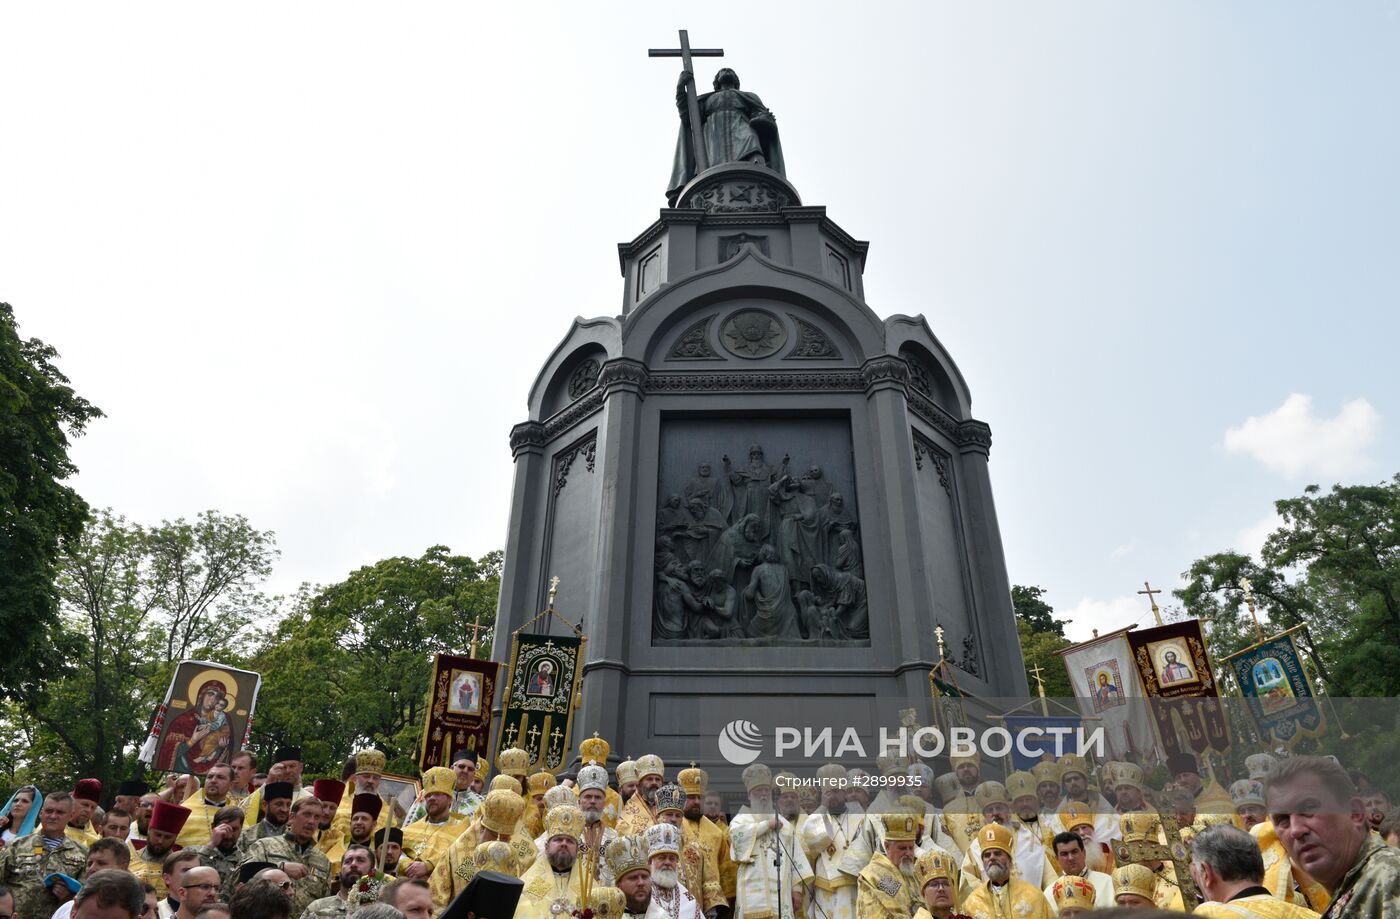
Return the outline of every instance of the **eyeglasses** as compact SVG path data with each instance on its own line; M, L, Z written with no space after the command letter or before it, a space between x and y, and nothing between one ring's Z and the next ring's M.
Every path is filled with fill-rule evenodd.
M187 884L183 885L185 889L206 890L212 890L217 889L219 885L211 883L204 883L202 884Z
M281 889L285 891L292 890L294 887L294 883L290 880L276 885Z

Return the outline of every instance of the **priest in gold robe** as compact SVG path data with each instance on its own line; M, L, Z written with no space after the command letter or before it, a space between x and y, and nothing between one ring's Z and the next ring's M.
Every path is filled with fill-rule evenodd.
M593 763L606 769L611 749L607 741L594 732L594 736L581 741L579 745L580 760L585 764ZM607 827L615 829L623 808L623 800L618 791L604 785L605 802L602 811L602 820Z
M984 880L966 899L964 911L974 919L1050 919L1052 912L1041 887L1012 876L1015 835L1011 829L993 822L981 828L976 837Z
M443 908L462 891L478 869L474 858L480 843L498 841L507 843L515 856L517 871L523 873L536 861L533 840L529 839L519 825L525 806L524 798L509 789L493 789L487 794L470 825L452 843L429 877L429 882L435 906Z
M802 911L804 885L812 878L812 872L792 824L773 810L772 794L773 782L771 771L760 762L746 767L742 775L751 802L736 815L730 825L731 839L731 856L738 866L735 919L790 919Z
M638 775L637 791L625 803L616 829L620 836L642 835L648 827L654 824L656 819L655 803L657 790L664 784L664 764L659 756L648 754L638 758L635 764Z
M838 764L831 763L818 768L816 775L822 803L804 822L800 840L813 870L813 913L826 919L856 919L857 875L842 870L842 862L850 845L864 827L865 817L858 805L847 800L846 770Z
M886 801L878 818L883 824L883 848L872 855L868 863L859 873L856 911L858 919L903 919L912 915L915 902L916 864L917 841L922 829L922 813L898 803Z
M412 854L412 859L402 873L407 878L425 879L434 873L436 867L444 858L448 849L467 827L469 821L453 814L451 809L455 792L455 773L449 768L439 766L428 769L422 776L423 798L426 812L423 818L403 828L404 848Z
M916 860L915 871L922 900L918 904L914 919L950 919L958 913L960 880L957 856L946 851L936 849L924 853Z
M521 878L524 888L515 912L515 919L557 919L568 916L581 905L584 872L583 863L578 859L579 841L585 824L581 810L576 805L562 804L550 809L544 820L546 840L544 857L537 859Z

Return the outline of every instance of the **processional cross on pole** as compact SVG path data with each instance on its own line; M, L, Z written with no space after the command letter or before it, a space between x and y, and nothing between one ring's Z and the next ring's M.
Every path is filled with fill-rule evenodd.
M683 64L683 71L686 76L687 111L689 116L691 139L697 175L709 166L705 151L699 107L692 62L692 57L723 57L723 49L692 49L689 44L688 30L679 30L679 49L648 49L648 57L681 57Z
M1155 595L1163 592L1160 590L1151 588L1150 583L1145 581L1144 585L1146 589L1141 591L1136 591L1140 595L1147 595L1151 606L1151 610L1155 618L1157 627L1164 625L1161 615L1160 609L1155 600Z

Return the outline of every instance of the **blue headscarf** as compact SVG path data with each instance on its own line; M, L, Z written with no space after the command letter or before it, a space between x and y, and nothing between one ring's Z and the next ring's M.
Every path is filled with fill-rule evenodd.
M34 801L28 813L19 827L8 827L18 837L26 836L32 834L37 823L37 819L43 800L43 794L34 785L25 785L16 790L0 811L0 816L8 815L11 811L16 796L20 793L26 791L32 792L34 796Z

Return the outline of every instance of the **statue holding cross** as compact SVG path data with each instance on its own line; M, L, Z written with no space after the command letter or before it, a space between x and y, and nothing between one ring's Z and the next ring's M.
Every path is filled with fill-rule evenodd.
M679 49L649 49L650 57L681 57L683 66L677 86L676 99L681 122L667 195L673 206L684 186L707 168L729 162L744 162L766 167L785 176L784 159L774 116L756 94L740 90L739 76L730 68L723 68L714 76L714 92L697 95L692 60L696 56L722 57L723 49L690 49L687 31L681 29Z

